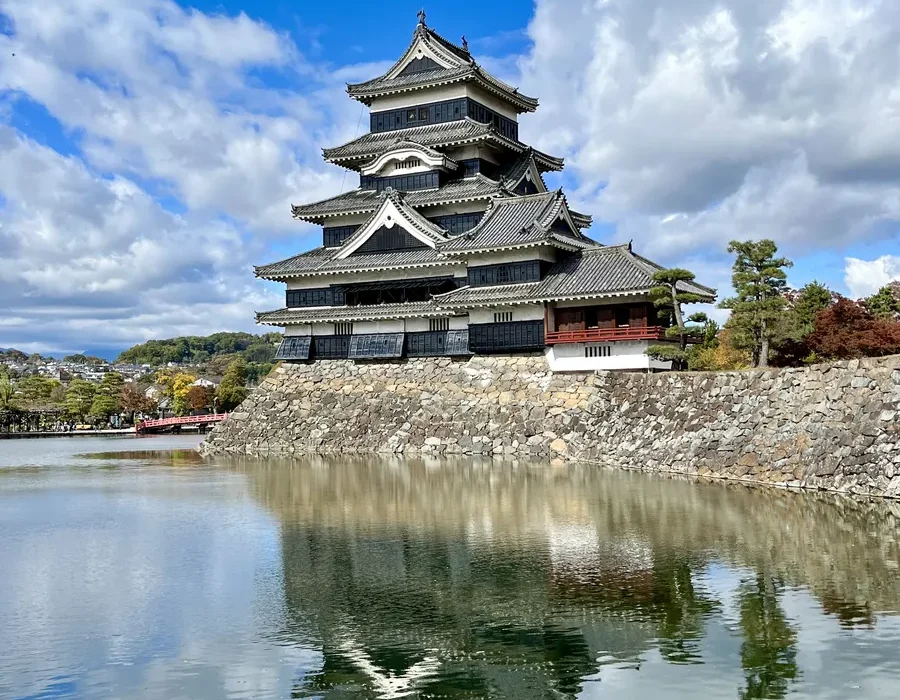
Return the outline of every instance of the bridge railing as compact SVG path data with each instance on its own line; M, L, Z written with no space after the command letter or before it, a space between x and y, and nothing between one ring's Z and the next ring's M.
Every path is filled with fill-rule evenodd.
M228 415L226 412L222 414L213 414L190 416L175 417L160 419L152 419L139 422L136 426L138 432L152 428L167 427L179 425L195 425L222 421L226 419Z

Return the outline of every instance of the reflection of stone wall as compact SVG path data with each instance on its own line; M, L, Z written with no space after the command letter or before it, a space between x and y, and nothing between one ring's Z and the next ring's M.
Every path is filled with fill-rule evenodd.
M597 594L604 589L619 590L618 576L627 578L632 589L640 574L670 559L692 561L699 570L711 557L758 572L777 574L793 584L808 587L832 613L864 613L900 609L900 503L855 500L829 495L798 496L784 491L755 489L741 484L698 484L678 478L611 472L580 464L558 469L476 461L391 460L387 461L305 459L301 461L240 460L232 466L247 475L256 498L277 517L284 528L341 530L349 540L383 539L386 530L435 541L489 542L497 558L505 547L533 549L548 566L548 577L574 584L585 583Z
M216 427L202 448L206 453L400 453L493 455L590 461L616 467L699 475L900 497L900 357L820 365L812 368L725 373L613 374L552 374L541 356L518 357L477 357L461 363L442 358L393 363L358 364L348 361L325 361L310 365L284 365L275 370L228 421Z

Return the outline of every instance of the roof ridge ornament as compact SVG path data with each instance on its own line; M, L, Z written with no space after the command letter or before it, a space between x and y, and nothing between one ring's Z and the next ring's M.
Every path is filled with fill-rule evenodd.
M427 27L426 22L426 13L423 7L417 14L418 26L423 28Z
M461 42L462 48L467 52L469 52L469 49L467 40L465 35L462 35Z

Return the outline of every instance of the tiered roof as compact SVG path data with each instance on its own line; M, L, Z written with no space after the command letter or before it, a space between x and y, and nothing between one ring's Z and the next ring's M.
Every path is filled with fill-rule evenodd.
M629 245L597 246L565 258L553 265L541 281L485 287L466 287L433 297L432 301L360 307L282 309L258 314L257 321L264 324L281 325L336 320L397 319L418 316L445 316L475 308L541 303L548 301L581 300L645 294L656 285L652 278L653 274L663 268L634 253ZM681 282L678 289L699 295L703 301L713 302L717 291L701 284Z
M481 222L469 231L440 245L440 251L448 255L548 245L573 250L593 247L598 244L581 234L568 211L566 200L561 190L537 194L493 199ZM562 226L556 226L557 222L562 222Z
M479 122L469 117L458 120L389 131L368 133L341 146L323 149L323 155L327 161L353 169L359 169L364 163L377 157L386 150L402 142L411 142L423 147L446 148L485 143L495 144L517 153L532 152L536 163L544 171L560 171L564 165L564 160L534 149L515 139L502 135L493 124Z
M472 83L508 102L520 112L532 112L538 107L538 100L521 94L518 89L492 76L477 64L469 53L467 45L458 45L439 35L425 24L424 11L420 16L411 44L401 58L383 75L368 81L347 86L349 95L369 106L377 97L459 83ZM414 70L409 65L415 62L427 62Z
M257 277L272 280L294 277L380 269L384 270L457 264L460 255L476 252L548 245L569 251L595 247L597 243L580 233L561 190L524 196L508 195L493 199L481 222L465 234L454 236L422 216L413 205L415 192L403 194L389 188L378 196L367 221L338 248L321 247L289 259L256 268ZM361 239L369 235L373 224L387 202L395 206L404 220L403 227L426 236L432 243L426 248L348 256ZM555 226L556 221L565 222L566 226Z
M634 253L629 244L612 246L599 246L585 250L579 255L568 256L553 265L542 281L529 283L488 287L466 287L435 297L433 301L440 309L457 309L550 301L573 300L648 293L657 283L653 281L653 274L664 268ZM714 301L715 290L696 283L680 282L679 289L699 295L706 301Z
M501 183L479 174L472 178L453 181L444 185L439 189L411 191L405 194L407 205L418 208L474 201L487 200L501 193ZM292 210L295 218L321 224L326 218L355 214L367 214L378 209L384 197L384 192L357 189L328 199L306 205L293 205Z
M322 307L281 309L257 314L257 322L281 326L304 323L462 315L470 308L647 294L655 285L652 276L663 268L633 253L630 246L603 246L580 232L592 223L590 217L570 210L562 190L548 191L541 173L562 168L564 162L499 133L495 127L466 117L455 121L367 134L339 147L323 150L326 160L370 174L380 171L386 161L407 157L397 149L413 149L431 166L454 172L460 165L447 156L447 149L470 144L491 144L505 154L506 171L497 180L481 175L448 181L436 189L412 191L402 194L389 188L383 192L359 189L308 205L293 207L294 218L322 224L332 217L368 214L367 220L337 248L320 247L289 259L256 268L257 277L272 280L368 271L404 270L418 268L461 268L463 259L485 252L547 246L565 250L540 281L484 287L464 287L433 297L430 301L350 307ZM348 87L350 95L368 105L381 96L424 89L459 82L473 82L521 112L536 109L537 101L485 73L470 56L467 45L454 45L426 26L423 11L411 45L403 56L384 76ZM466 233L455 236L424 217L418 209L474 201L487 202L482 220ZM418 240L411 249L361 253L360 249L371 236L397 225ZM712 302L716 291L695 283L680 283L680 288Z
M427 207L475 201L486 201L498 197L515 197L514 190L527 177L533 181L539 192L546 191L546 186L538 171L534 158L533 149L528 148L520 156L499 179L493 179L479 173L473 177L450 181L437 189L410 191L403 196L407 204L417 209ZM384 192L356 189L333 197L306 205L292 205L293 218L320 224L330 217L371 213L380 207ZM579 228L587 228L593 223L590 216L569 210L573 220Z

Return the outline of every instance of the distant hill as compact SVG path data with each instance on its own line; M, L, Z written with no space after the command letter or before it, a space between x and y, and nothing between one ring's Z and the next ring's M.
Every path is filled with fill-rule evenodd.
M182 364L201 365L209 363L217 358L241 356L249 363L270 363L274 361L276 345L283 337L278 333L271 333L256 335L240 332L221 332L206 337L188 336L162 340L152 340L132 347L119 355L116 362L160 366L170 362Z
M54 358L49 357L45 358L37 354L30 355L18 350L14 348L9 348L5 349L0 349L0 359L18 362L24 362L29 360L37 362L51 360Z

